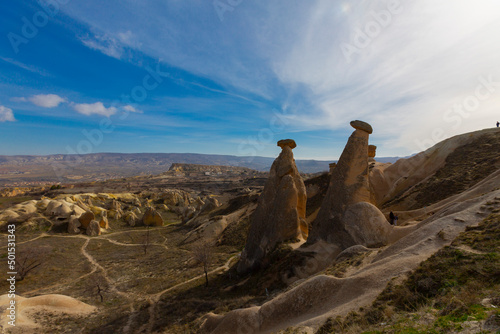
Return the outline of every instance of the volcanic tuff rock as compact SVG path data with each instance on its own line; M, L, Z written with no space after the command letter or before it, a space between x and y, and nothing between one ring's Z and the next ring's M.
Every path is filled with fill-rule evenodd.
M99 223L100 227L104 229L109 229L109 222L107 216L103 215L100 218Z
M384 216L371 202L368 161L368 139L372 129L370 125L361 121L354 121L350 124L356 129L351 135L339 160L337 166L333 169L328 190L317 216L312 225L312 231L307 243L313 243L320 240L324 240L338 247L340 251L354 245L359 244L366 246L376 246L387 243L391 228Z
M200 213L204 213L209 212L219 207L220 205L220 204L217 199L212 197L209 197L205 199L205 202L203 206L201 207L200 212Z
M150 207L149 206L146 210L142 219L144 225L149 226L163 226L163 220L161 216L154 208Z
M80 229L78 228L82 225L81 224L77 216L73 215L72 215L69 220L68 227L68 233L73 234L78 234L80 233Z
M164 204L168 206L181 206L185 207L189 205L193 202L193 200L187 192L182 190L172 189L166 189L160 194L160 198L162 199Z
M305 220L306 198L307 198L305 185L298 171L293 158L292 148L296 146L294 140L282 140L278 142L278 146L282 147L282 151L271 167L270 174L259 199L259 203L257 208L250 218L250 227L245 248L242 253L238 268L238 272L245 272L259 266L263 258L274 248L277 243L287 240L299 238L307 238L308 228Z
M81 224L82 227L86 229L89 225L91 221L95 219L95 216L93 212L89 211L86 212L80 216L79 220Z
M87 235L92 236L97 236L101 235L100 225L98 221L94 220L92 220L89 224L87 229L86 231Z
M376 152L377 146L373 145L369 145L368 148L368 154L369 158L375 158L376 154Z
M126 222L132 227L136 225L138 221L138 218L135 212L131 211L127 213L126 213L124 217Z

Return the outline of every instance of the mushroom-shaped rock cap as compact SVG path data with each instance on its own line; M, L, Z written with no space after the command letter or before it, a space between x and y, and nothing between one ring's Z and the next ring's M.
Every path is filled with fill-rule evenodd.
M350 124L353 128L361 130L366 132L370 134L374 131L373 130L371 125L365 122L358 120L354 120L356 121L351 121Z
M292 149L296 147L297 146L294 140L292 139L282 139L284 140L280 140L277 142L277 146L279 146L283 149L287 146L291 148Z

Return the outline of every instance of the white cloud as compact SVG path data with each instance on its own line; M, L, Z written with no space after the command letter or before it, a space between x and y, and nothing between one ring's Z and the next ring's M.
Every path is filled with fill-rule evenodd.
M0 105L0 122L12 121L16 121L15 120L12 109Z
M51 108L56 107L60 104L67 101L66 100L66 99L54 94L38 94L40 95L35 95L28 98L29 101L38 106L46 108Z
M89 104L74 104L72 105L73 109L77 111L77 112L87 116L94 115L99 115L107 117L109 117L117 112L117 108L113 107L106 108L103 104L102 102L95 102L97 103Z
M127 105L122 107L125 111L136 113L143 113L143 111L135 108L135 107L131 105Z
M401 2L399 13L393 15L386 26L377 23L372 13L387 12L387 2L366 2L353 8L346 17L338 16L334 21L336 4L325 0L316 2L311 11L309 19L285 56L273 59L273 66L281 82L300 91L297 95L308 98L312 108L296 111L296 124L304 129L334 129L345 128L349 121L356 118L370 122L374 127L373 139L385 148L404 153L419 151L436 142L450 136L492 126L496 121L500 99L500 62L497 56L500 52L500 37L495 33L500 27L500 3L493 0L463 1L436 1ZM476 105L462 107L463 113L452 112L454 105L470 102L482 80L492 77L492 91ZM346 57L340 47L343 43L348 43L356 47L356 51ZM359 30L374 29L371 37L365 32L361 38ZM485 95L487 87L479 89ZM361 47L356 46L356 37ZM378 31L373 27L378 24Z
M124 52L122 44L120 41L108 35L104 34L96 34L92 37L88 36L81 37L80 39L84 45L92 49L97 50L109 56L117 59L121 58ZM128 35L124 35L120 37L124 39L128 37Z

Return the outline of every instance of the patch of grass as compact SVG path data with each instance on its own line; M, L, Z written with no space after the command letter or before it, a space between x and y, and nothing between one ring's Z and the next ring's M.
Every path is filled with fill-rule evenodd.
M250 225L250 221L249 217L244 217L246 218L241 219L237 222L229 225L224 231L221 236L218 243L219 246L231 246L241 250L245 247L248 232Z
M33 251L34 255L43 254L40 259L42 264L27 275L26 278L16 284L16 293L26 297L33 295L47 293L48 290L54 293L65 293L71 296L75 296L74 291L66 291L79 277L87 273L91 270L85 257L79 251L85 240L77 238L60 238L50 237L49 243L47 238L42 238L29 242L18 244L15 251L18 255L24 252ZM8 282L3 279L0 283L0 289L6 292ZM0 261L0 268L3 272L7 272L7 261Z
M330 267L326 269L323 273L327 275L331 275L336 277L343 278L348 269L351 268L360 266L365 258L372 252L370 251L363 253L357 255L343 260L336 263Z

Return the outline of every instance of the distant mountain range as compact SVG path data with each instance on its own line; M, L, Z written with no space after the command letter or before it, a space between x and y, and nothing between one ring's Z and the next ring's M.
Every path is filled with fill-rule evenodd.
M249 156L243 157L239 156L183 153L97 153L84 155L67 155L61 154L42 156L23 155L13 156L0 156L0 185L22 182L66 182L89 181L152 174L159 174L167 171L172 163L181 163L211 165L238 166L263 171L269 170L275 158L256 156ZM329 163L336 161L306 160L295 160L299 171L303 173L314 173L329 170ZM379 162L394 162L400 158L376 158Z

